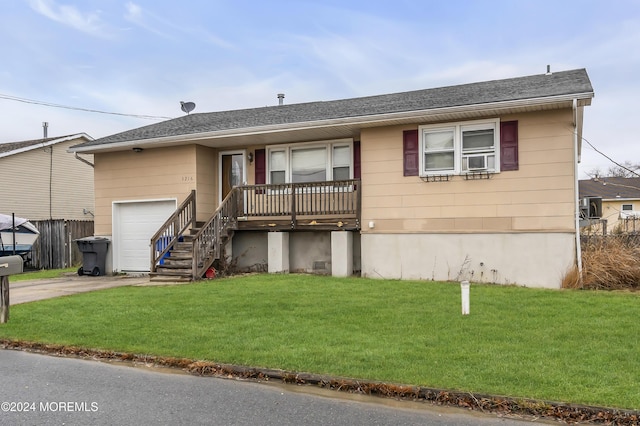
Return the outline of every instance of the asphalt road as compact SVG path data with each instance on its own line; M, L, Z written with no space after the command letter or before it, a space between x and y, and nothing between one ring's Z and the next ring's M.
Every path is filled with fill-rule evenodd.
M364 396L349 396L333 391L314 390L309 387L274 385L207 377L199 377L149 368L70 358L63 358L10 350L0 350L0 424L23 425L325 425L449 425L453 426L474 425L520 425L531 422L501 418L456 409L435 407L428 404L396 401Z

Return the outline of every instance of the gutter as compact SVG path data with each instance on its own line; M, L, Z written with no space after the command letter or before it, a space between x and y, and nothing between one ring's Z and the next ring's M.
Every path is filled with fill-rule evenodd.
M363 116L340 118L272 125L229 129L190 134L183 134L154 138L133 140L72 148L71 152L86 152L90 153L107 150L129 149L134 147L155 144L169 144L179 142L195 142L199 140L232 137L252 136L269 133L310 130L326 127L336 127L354 125L373 125L387 121L405 120L409 122L413 120L424 120L426 116L437 118L442 115L459 114L485 111L489 109L496 109L505 110L517 108L538 107L554 103L573 102L579 99L589 102L593 95L593 91L569 95L562 95L531 99L505 101L430 109L399 112Z

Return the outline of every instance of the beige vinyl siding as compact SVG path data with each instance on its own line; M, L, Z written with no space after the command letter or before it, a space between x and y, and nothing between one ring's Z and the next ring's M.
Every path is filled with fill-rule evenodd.
M218 206L218 174L217 172L218 164L217 160L218 154L216 150L211 148L200 146L196 146L196 180L197 204L196 208L197 212L197 220L202 221L207 221Z
M607 233L630 232L635 232L640 231L640 219L635 219L635 229L634 226L633 219L626 225L630 228L625 229L624 219L620 219L620 215L623 205L632 205L635 211L640 211L640 199L627 199L615 200L612 199L608 200L602 200L602 218L607 221Z
M196 149L194 145L186 146L152 149L146 149L141 152L126 151L103 153L95 158L95 196L96 204L95 235L111 235L112 229L112 205L114 201L145 200L167 199L176 198L179 205L197 185L196 160Z
M14 213L18 216L34 220L60 219L73 220L92 220L93 216L83 211L94 212L93 190L94 192L93 168L75 158L73 153L66 152L69 147L87 141L83 137L43 147L43 145L27 151L0 158L0 172L2 184L2 194L0 198L0 213L7 214ZM88 162L93 162L93 155L82 155Z
M362 179L363 183L362 213L363 233L444 232L479 232L489 230L493 232L573 232L575 228L574 213L574 155L571 110L559 110L500 117L502 121L518 120L519 146L519 170L493 174L490 179L466 180L461 176L455 176L448 182L425 182L417 176L403 177L403 161L402 143L403 131L417 128L417 126L402 126L363 130L361 136ZM369 229L368 222L374 222L374 228Z

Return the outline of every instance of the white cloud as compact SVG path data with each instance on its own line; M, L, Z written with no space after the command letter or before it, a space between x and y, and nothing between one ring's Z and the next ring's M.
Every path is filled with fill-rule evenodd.
M209 44L224 48L229 48L233 45L203 28L197 27L192 28L190 25L182 25L174 23L172 20L166 19L148 10L133 2L129 1L125 5L126 12L124 18L128 21L151 33L166 39L174 39L181 35L186 35L194 37Z
M171 35L166 32L159 29L158 23L165 26L166 22L162 22L159 18L143 10L142 7L132 2L125 3L126 12L124 18L128 21L146 30L147 31L164 38L172 38ZM154 21L153 23L149 21Z
M138 5L132 2L128 2L125 6L127 12L125 16L127 20L135 21L139 20L142 16L142 8Z
M94 36L103 37L108 37L109 32L105 30L105 25L97 12L93 12L83 13L73 6L68 5L58 4L53 0L30 0L29 3L32 9L44 16L52 20L80 31Z

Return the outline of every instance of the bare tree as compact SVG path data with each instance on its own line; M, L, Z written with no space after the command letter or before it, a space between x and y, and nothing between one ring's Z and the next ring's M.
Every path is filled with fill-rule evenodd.
M640 177L640 163L633 163L630 161L626 161L623 163L618 165L610 166L607 171L606 177L622 177L626 178L635 177Z
M603 177L603 173L602 173L600 168L598 167L597 167L590 169L591 170L585 172L586 175L590 177L589 178L593 179L597 179L601 177Z

